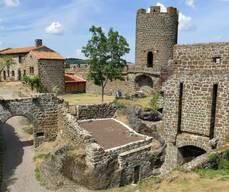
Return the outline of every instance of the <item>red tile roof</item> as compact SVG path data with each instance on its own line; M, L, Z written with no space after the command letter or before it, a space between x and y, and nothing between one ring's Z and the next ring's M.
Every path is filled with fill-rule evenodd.
M61 55L54 51L38 51L35 50L31 51L31 53L32 54L38 59L44 59L59 60L64 60L64 59Z
M8 55L13 54L28 53L33 50L37 48L35 47L27 47L23 48L8 48L0 51L0 55L1 54L7 55L10 54Z
M73 74L75 73L65 73L65 83L82 83L87 81L85 80L84 79L79 77L75 75Z
M39 47L34 47L16 48L10 48L2 50L0 50L0 55L7 55L22 54L26 54L30 53L34 55L37 59L43 59L64 60L64 58L58 53L50 49L45 46L41 46Z

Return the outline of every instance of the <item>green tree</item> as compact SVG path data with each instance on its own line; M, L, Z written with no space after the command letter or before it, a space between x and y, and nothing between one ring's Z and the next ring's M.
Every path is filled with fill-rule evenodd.
M89 69L89 79L94 81L95 84L101 87L102 97L102 103L104 100L104 90L106 86L108 81L118 80L116 79L123 80L122 73L124 68L127 64L126 60L122 58L126 53L129 53L129 46L125 38L111 28L106 36L101 27L92 26L90 29L92 36L87 45L83 48L83 52L88 59Z
M10 66L11 65L15 64L15 63L11 56L5 55L0 55L0 75L5 68Z

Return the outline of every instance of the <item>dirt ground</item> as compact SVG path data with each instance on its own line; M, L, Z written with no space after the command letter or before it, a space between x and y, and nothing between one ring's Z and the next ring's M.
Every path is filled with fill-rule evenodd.
M12 98L19 97L24 97L29 96L35 93L32 91L31 90L28 86L26 86L21 82L0 82L0 97Z
M90 121L82 122L81 121L80 126L90 132L95 138L98 143L99 144L105 148L103 149L108 149L116 147L137 141L144 140L144 136L134 135L130 134L129 130L121 124L117 122L114 120L97 120L95 121Z

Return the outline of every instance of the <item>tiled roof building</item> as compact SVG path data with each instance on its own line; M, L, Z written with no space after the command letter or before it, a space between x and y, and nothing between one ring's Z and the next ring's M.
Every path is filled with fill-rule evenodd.
M64 91L64 58L60 54L49 48L43 45L41 39L37 39L35 42L35 46L28 47L22 48L8 48L0 51L0 57L6 55L12 57L15 63L12 65L4 69L0 75L0 81L18 81L22 80L22 77L26 75L29 76L36 75L40 77L43 84L47 89L50 93L54 87L58 87L60 89L60 93Z

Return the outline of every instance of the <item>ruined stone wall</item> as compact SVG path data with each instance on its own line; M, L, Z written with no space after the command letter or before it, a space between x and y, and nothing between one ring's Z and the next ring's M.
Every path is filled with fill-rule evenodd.
M147 66L147 56L149 52L153 52L153 58L154 62L153 66L154 72L160 73L162 67L166 67L168 63L169 59L173 59L173 46L177 43L178 27L178 12L176 8L168 8L166 13L160 11L160 7L153 6L147 14L145 9L141 9L137 11L136 32L136 64L143 67Z
M58 130L59 130L58 125L58 108L61 103L57 98L50 94L43 94L41 95L35 96L32 98L10 99L0 99L0 127L4 123L10 118L14 116L23 116L27 118L31 121L34 126L34 143L37 147L41 142L54 140L56 138Z
M78 120L93 119L110 118L111 118L115 115L116 111L116 107L115 107L114 103L104 103L102 104L83 105L79 105L75 106L76 108L76 117Z
M60 60L40 60L39 63L39 75L41 79L43 85L47 88L49 92L52 92L54 87L56 87L56 85L59 89L59 92L62 93L65 91L64 74L64 61Z

